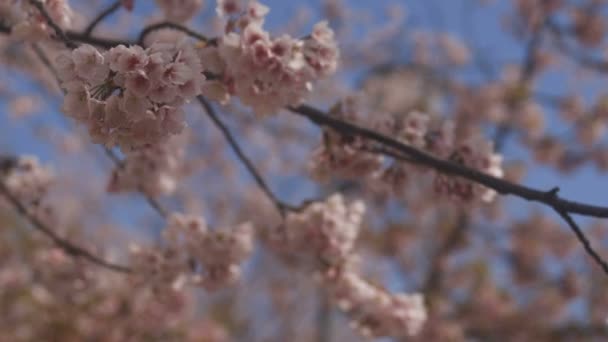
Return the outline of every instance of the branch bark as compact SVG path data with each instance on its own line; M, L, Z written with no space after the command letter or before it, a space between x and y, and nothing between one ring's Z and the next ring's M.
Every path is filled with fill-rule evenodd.
M41 232L49 238L60 248L68 254L85 260L101 267L114 271L125 273L129 273L132 271L128 267L112 263L101 258L89 251L61 237L34 215L29 212L24 204L14 195L10 191L2 179L0 179L0 193L12 206L17 212L31 224L33 228Z

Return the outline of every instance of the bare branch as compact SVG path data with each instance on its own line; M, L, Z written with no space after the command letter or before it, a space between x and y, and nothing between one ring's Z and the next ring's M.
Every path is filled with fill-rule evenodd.
M604 272L608 274L608 264L592 247L590 242L571 216L566 210L554 207L554 209L566 222L571 230L574 232L577 238L581 243L586 251L595 261L602 268Z
M250 159L245 154L234 137L226 126L217 115L212 105L202 96L198 96L197 98L199 102L203 107L206 113L213 122L222 133L236 155L256 182L259 187L264 193L273 203L282 217L285 217L287 210L295 210L294 208L278 199L266 183Z
M121 1L117 0L104 10L97 15L85 29L82 34L86 37L89 37L97 26L99 24L106 18L121 8Z
M27 209L24 204L21 203L18 198L11 193L5 184L3 180L0 179L0 192L20 215L26 219L36 229L48 237L60 248L70 255L82 258L94 264L115 271L125 273L130 273L132 270L127 267L109 262L97 256L85 249L72 243L56 234L53 230L48 227L40 220L36 216L31 214Z
M95 37L96 36L86 36L80 32L70 31L66 31L66 36L73 41L84 43L107 49L120 45L124 45L128 46L137 44L137 42L133 41L116 39Z
M150 34L158 30L167 28L179 31L184 33L191 37L203 42L212 42L213 40L208 38L202 34L190 29L186 27L175 23L169 22L161 22L146 27L142 30L136 43L143 46L146 37Z

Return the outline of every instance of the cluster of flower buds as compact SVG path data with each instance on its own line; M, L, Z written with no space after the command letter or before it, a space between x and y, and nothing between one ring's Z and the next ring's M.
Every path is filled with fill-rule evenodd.
M203 5L203 0L156 0L156 4L163 12L167 20L178 23L184 22L189 20L195 16L201 9Z
M270 239L273 249L284 255L292 256L300 260L300 265L311 265L313 270L341 265L351 256L360 227L365 209L363 202L356 201L347 205L340 194L334 194L323 202L313 202L300 212L289 213L283 226Z
M179 135L170 139L167 143L151 145L147 145L137 149L131 150L125 152L126 157L123 163L115 168L111 176L108 186L108 191L114 193L140 191L152 197L156 197L173 193L176 189L182 168L185 154L184 144Z
M264 18L270 9L256 1L250 1L246 6L241 1L226 0L218 2L217 12L222 17L228 17L226 28L227 34L220 38L215 45L210 45L205 48L203 61L205 68L217 76L217 82L209 86L208 96L217 100L226 100L231 95L237 96L242 103L252 108L257 115L266 115L275 113L283 107L300 103L311 90L313 82L334 73L338 64L339 53L333 32L325 22L316 23L310 35L300 39L293 38L288 35L273 38L263 28Z
M36 157L32 156L21 156L14 161L16 162L4 171L5 175L1 177L8 190L14 196L27 208L37 208L48 191L54 180L53 172L47 167L41 165Z
M342 311L348 314L351 319L351 325L362 335L367 338L375 338L385 336L391 336L395 337L416 335L420 330L427 318L427 314L423 299L420 294L406 294L402 293L392 294L370 283L347 267L341 270L335 269L324 275L322 279L332 299Z
M353 265L356 258L354 247L362 222L365 206L358 200L347 205L341 195L335 194L323 202L313 202L300 211L289 213L283 225L269 237L270 247L288 261L319 276L321 285L326 288L331 300L352 319L353 326L363 335L368 337L414 335L419 331L427 316L421 295L390 294L364 280L354 269Z
M421 175L426 172L432 173L435 180L435 191L450 198L454 198L468 203L479 200L489 202L495 197L495 191L458 177L448 176L397 160L387 164L375 148L379 147L371 141L362 137L343 134L327 128L324 133L322 144L313 152L309 168L314 179L325 180L331 176L368 181L375 189L384 189L391 192L403 191L405 185L412 175ZM379 115L364 115L365 110L356 99L348 98L333 107L329 115L366 127L388 136L393 137L401 142L425 151L440 158L447 159L495 177L503 177L503 171L501 167L502 157L494 152L492 143L479 136L471 136L465 139L456 138L453 124L448 121L438 123L432 122L427 114L413 111L399 118L387 114Z
M56 59L57 69L66 91L63 107L64 113L87 126L93 141L109 146L119 145L124 150L162 142L171 136L180 133L185 125L184 113L181 106L201 93L201 86L205 80L200 58L193 45L185 41L173 43L155 43L145 50L139 46L128 47L120 45L102 53L92 46L83 45L72 51L61 55Z
M178 214L173 214L169 219L168 225L163 232L165 244L161 249L144 249L135 246L132 250L134 259L133 264L137 274L143 276L146 281L159 288L171 288L177 290L187 283L201 286L208 290L212 290L231 285L239 279L241 272L240 264L249 257L253 249L254 230L250 223L239 224L231 229L209 230L203 217Z
M47 21L37 8L27 0L19 0L15 1L3 1L0 5L0 21L5 21L10 24L12 24L11 35L21 40L30 41L34 42L46 39L54 33L52 28L49 26ZM39 1L50 18L61 28L68 28L72 22L73 14L67 0L41 0Z

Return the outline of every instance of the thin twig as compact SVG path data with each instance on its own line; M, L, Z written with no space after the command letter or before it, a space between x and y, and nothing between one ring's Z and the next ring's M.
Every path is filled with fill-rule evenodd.
M57 85L61 90L61 83L59 75L56 69L53 67L51 62L48 57L40 47L38 44L34 43L30 45L32 46L32 48L37 56L43 64L47 69L53 76L57 83Z
M75 257L80 257L94 264L117 272L128 273L132 272L132 270L125 266L115 264L107 261L97 256L85 249L72 243L56 234L53 230L48 227L34 215L32 215L16 196L11 193L3 181L0 179L0 192L21 216L31 223L32 227L39 231L48 237L60 248L66 252L66 253Z
M583 246L586 251L603 270L604 272L608 274L608 264L593 248L590 242L581 229L576 223L568 212L562 209L554 207L554 209L566 222L570 228L574 233Z
M200 41L206 42L210 42L211 40L202 34L186 27L175 23L169 22L162 22L145 27L143 30L142 30L137 41L138 44L143 46L146 37L155 31L167 28L179 31L184 33L191 37L195 38Z
M106 18L121 8L121 1L119 0L113 3L108 7L97 15L85 29L82 34L86 37L89 37L97 26L100 23Z
M138 191L143 195L147 202L162 218L166 220L169 215L169 211L161 205L161 203L155 198L146 193L141 185L138 185ZM104 146L103 150L106 155L118 168L124 168L124 161L119 158L110 148Z
M82 43L84 43L103 48L108 49L115 47L119 45L124 45L128 46L137 44L137 42L133 41L117 39L96 37L97 36L85 36L82 32L69 31L65 31L66 35L70 40Z
M289 204L284 203L276 197L264 180L252 162L245 154L232 134L216 113L212 105L202 96L198 96L197 98L199 102L203 107L206 113L216 126L222 133L233 151L241 162L246 168L247 170L254 179L259 187L273 203L282 217L285 217L287 211L293 209Z
M38 0L29 0L29 3L36 7L41 14L44 18L48 25L52 28L56 35L64 44L67 48L73 49L77 47L75 43L68 38L62 28L57 25L46 10L43 3Z

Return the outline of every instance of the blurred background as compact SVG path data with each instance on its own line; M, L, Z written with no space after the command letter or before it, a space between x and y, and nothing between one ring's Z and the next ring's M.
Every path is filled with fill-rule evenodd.
M562 197L587 203L608 205L604 184L608 163L606 131L608 112L606 35L608 2L601 0L357 0L291 1L264 0L270 11L264 27L273 35L306 36L317 21L327 20L336 33L342 57L337 75L318 83L306 102L324 110L353 93L364 98L370 115L381 112L401 116L417 110L436 120L453 120L462 132L482 133L502 156L506 179L546 191L558 185ZM301 118L284 113L259 119L236 100L218 107L222 117L279 198L294 205L341 191L348 199L362 199L368 208L357 244L363 272L373 283L392 292L419 292L425 296L429 317L421 334L401 341L604 341L608 334L605 322L608 312L607 276L590 259L569 229L551 209L510 196L500 196L490 204L462 204L437 197L430 178L413 173L406 186L395 192L378 191L362 180L333 177L321 183L310 174L311 153L321 142L322 131ZM124 340L263 341L356 341L362 338L348 326L348 318L333 307L309 274L294 270L261 242L246 265L243 279L238 285L212 293L196 290L171 305L132 297L118 275L102 274L87 275L83 265L55 266L47 241L35 234L10 208L0 205L0 318L1 338L9 341L105 339L90 332L111 329L124 332ZM90 143L86 131L61 113L62 93L55 79L33 46L0 34L0 154L37 156L57 176L50 195L56 208L55 229L115 260L127 260L130 243L158 244L165 224L140 194L108 192L114 166L101 147ZM280 218L196 102L187 106L188 127L180 142L182 152L175 191L158 199L173 211L203 215L211 226L223 227L250 220L259 228L280 225ZM144 26L164 20L163 13L153 1L135 0L134 11L118 10L96 29L93 36L134 40ZM207 0L195 17L183 24L210 37L221 35L224 23L216 17L214 1ZM114 1L69 1L75 13L72 31L80 32L95 15ZM600 254L608 257L606 221L575 217ZM37 45L52 60L61 48L55 43ZM100 303L121 307L111 318L99 312ZM26 275L15 275L16 268L29 270ZM107 297L120 298L120 305Z

